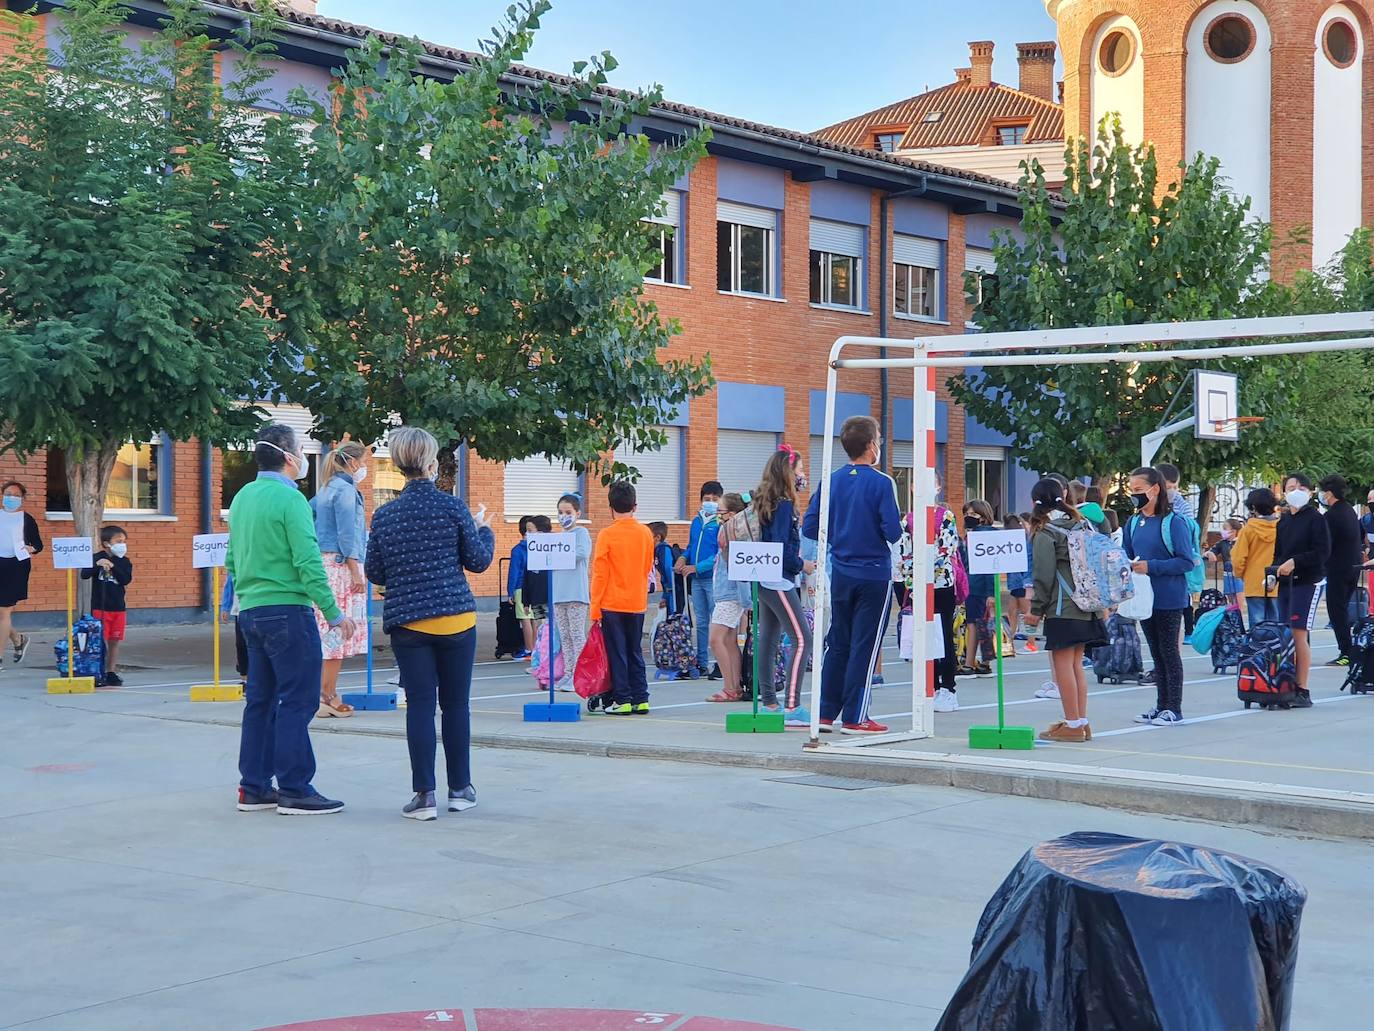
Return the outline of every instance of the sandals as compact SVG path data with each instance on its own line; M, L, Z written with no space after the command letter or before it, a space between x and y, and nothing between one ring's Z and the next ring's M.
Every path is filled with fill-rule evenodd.
M714 703L732 703L741 702L745 700L744 696L742 692L732 692L724 689L707 697L706 701Z
M336 695L328 699L322 697L317 713L317 718L331 717L342 718L353 716L354 710L352 706L343 701Z

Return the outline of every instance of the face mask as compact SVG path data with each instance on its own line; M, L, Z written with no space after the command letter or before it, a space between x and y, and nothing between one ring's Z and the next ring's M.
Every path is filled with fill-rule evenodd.
M875 444L873 448L873 457L872 464L877 465L881 464L881 448L879 445Z
M795 478L795 488L799 491L803 491L809 488L809 480L805 475L801 475Z
M576 521L576 515L569 513L561 513L558 518L559 525L565 530L571 529L574 525Z
M707 500L702 502L700 512L704 518L708 519L717 514L719 510L719 502Z
M1311 493L1303 489L1295 489L1286 493L1285 497L1291 507L1295 510L1303 508L1307 506L1311 499Z
M117 558L122 558L126 556L128 548L127 543L117 543L110 545L109 550L112 555Z
M1149 502L1149 495L1145 493L1134 493L1130 496L1137 510L1142 510Z
M305 479L308 474L308 466L303 456L288 452L271 442L260 439L257 443L265 445L281 453L297 466L297 473L289 478L299 481Z
M368 470L366 466L363 466L356 470L352 475L355 485L363 483L367 476Z
M965 524L969 527L978 527L981 523L981 518L974 514L969 514L965 516Z
M3 499L3 507L5 511L12 512L18 511L21 508L23 501L22 497L13 495L6 495Z

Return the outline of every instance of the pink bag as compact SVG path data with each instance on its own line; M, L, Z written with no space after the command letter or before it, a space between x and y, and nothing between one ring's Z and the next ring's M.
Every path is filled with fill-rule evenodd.
M549 652L550 624L546 620L539 629L531 666L529 672L542 687L549 687L549 681L547 669ZM561 642L556 642L553 655L554 677L555 683L562 680L565 675L565 662L561 648Z
M582 698L591 698L608 692L611 687L611 681L608 656L600 623L594 623L590 629L582 652L579 657L573 676L575 692Z

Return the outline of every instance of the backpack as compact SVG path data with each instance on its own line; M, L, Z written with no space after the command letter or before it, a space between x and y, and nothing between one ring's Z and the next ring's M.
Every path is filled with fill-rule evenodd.
M1085 613L1096 613L1115 607L1135 594L1131 572L1131 563L1123 546L1097 531L1087 520L1081 520L1065 530L1050 523L1045 528L1066 537L1072 583L1066 582L1061 574L1057 574L1060 588L1059 611L1062 612L1063 594L1068 593L1077 607Z
M1352 694L1362 694L1374 692L1374 618L1365 618L1359 619L1352 631L1351 663L1347 677L1341 688L1342 691L1349 689Z
M57 673L63 677L94 677L98 681L103 677L105 650L103 638L103 626L99 619L87 615L80 618L73 624L72 641L75 652L75 672L69 674L67 657L68 643L65 634L54 645Z
M1195 613L1195 620L1205 614L1218 608L1222 608L1228 606L1228 600L1225 594L1214 588L1209 588L1201 592L1200 600Z
M1189 593L1193 594L1201 591L1206 581L1205 564L1201 556L1201 528L1199 523L1191 517L1183 516L1190 535L1196 560L1194 566L1185 576Z
M550 621L545 621L540 627L537 635L535 648L529 672L543 688L548 688L549 681ZM555 634L553 644L553 677L555 683L564 680L566 673L566 668L562 648L562 643Z
M697 657L692 624L685 612L678 612L674 603L669 615L658 624L652 636L652 652L656 669L655 680L686 679L697 666Z
M1245 638L1245 631L1239 608L1229 605L1214 634L1210 651L1214 673L1223 673L1234 667L1238 667L1242 657Z
M756 511L751 503L742 511L731 516L728 522L724 524L727 542L732 541L762 542L763 538L761 526Z
M1106 623L1108 644L1094 649L1092 653L1093 670L1099 684L1104 682L1121 683L1128 679L1139 682L1143 675L1143 663L1139 638L1135 622L1115 613Z

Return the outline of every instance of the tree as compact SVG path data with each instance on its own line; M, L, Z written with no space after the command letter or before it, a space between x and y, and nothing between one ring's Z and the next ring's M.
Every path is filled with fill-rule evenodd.
M1248 202L1227 191L1217 161L1200 156L1185 168L1179 181L1160 191L1153 147L1126 145L1119 125L1103 123L1095 147L1083 138L1069 146L1062 208L1058 208L1038 164L1023 167L1021 237L1003 233L996 242L997 283L977 308L976 322L987 331L1120 325L1261 315L1274 300L1266 281L1270 243L1269 227L1250 218ZM1157 428L1174 395L1186 386L1191 362L1135 365L985 368L953 383L954 396L981 422L1012 437L1021 460L1035 469L1106 477L1136 466L1141 436ZM1168 440L1165 452L1201 484L1223 470L1249 464L1264 435L1243 434L1240 445L1200 444L1182 433ZM1287 362L1213 362L1207 366L1242 372L1245 413L1264 415L1283 400L1277 387Z
M284 389L318 415L327 435L375 438L398 419L427 427L443 441L441 482L452 482L454 448L468 441L484 459L507 461L544 453L587 468L613 449L640 451L663 445L664 417L711 386L708 361L662 359L659 352L678 331L643 296L643 275L660 257L644 219L654 212L665 191L705 152L705 130L669 145L654 146L631 126L661 99L658 89L630 95L604 87L615 60L608 54L576 65L570 80L538 84L514 66L528 51L548 0L524 0L513 7L471 68L447 82L422 76L417 42L383 46L374 38L349 57L332 110L317 106L311 172L320 189L311 226L318 248L311 279L325 316L299 374ZM617 461L616 474L633 471Z
M283 270L301 203L303 148L290 126L249 116L244 106L260 93L265 39L275 16L268 2L248 17L243 36L221 44L240 53L242 74L234 83L218 87L209 72L216 46L204 31L203 14L192 0L172 0L167 21L153 39L136 47L127 38L117 0L73 0L59 25L60 59L47 49L31 17L0 12L0 33L14 51L0 62L0 350L6 365L0 380L0 446L25 457L43 448L64 449L76 534L96 534L113 465L121 445L166 433L175 439L233 439L253 432L259 418L241 402L282 359L300 313L309 318L306 300Z

